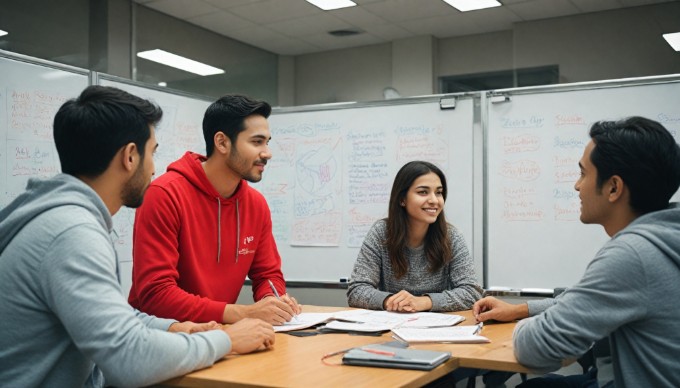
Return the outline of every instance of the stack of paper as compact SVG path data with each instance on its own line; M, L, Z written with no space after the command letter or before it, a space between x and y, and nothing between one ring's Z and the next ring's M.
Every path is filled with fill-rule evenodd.
M457 315L427 312L411 313L401 313L360 309L353 309L330 313L301 313L289 322L274 327L275 332L282 332L303 329L326 322L324 329L344 331L371 332L387 331L396 328L428 328L453 326L463 321L464 317Z

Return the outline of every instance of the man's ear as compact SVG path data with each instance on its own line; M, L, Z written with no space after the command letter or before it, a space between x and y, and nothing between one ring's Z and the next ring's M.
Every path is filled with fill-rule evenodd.
M137 165L141 160L137 147L135 143L131 142L122 147L121 152L121 163L124 170L129 171L135 171Z
M221 154L228 154L231 148L231 142L228 136L226 136L223 132L219 131L213 136L214 144L214 149Z
M607 185L608 192L607 194L610 202L615 202L619 200L623 196L626 189L625 184L622 178L618 175L614 175L608 180Z

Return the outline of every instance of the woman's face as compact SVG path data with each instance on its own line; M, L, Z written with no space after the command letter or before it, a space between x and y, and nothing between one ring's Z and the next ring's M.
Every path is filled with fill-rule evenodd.
M419 223L430 224L434 223L444 207L443 187L439 176L432 171L419 177L415 180L407 192L406 196L401 205L405 207L409 220L410 224Z

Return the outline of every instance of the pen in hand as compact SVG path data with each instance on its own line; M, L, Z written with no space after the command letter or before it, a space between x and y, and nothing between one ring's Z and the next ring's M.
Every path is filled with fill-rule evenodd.
M483 322L481 322L476 325L477 327L473 334L474 335L476 335L480 333L483 327Z
M281 298L278 292L273 283L269 278L268 280L268 284L269 282L270 287L273 292L275 296L278 300L281 300ZM296 319L297 315L298 314L293 313L293 319Z
M268 279L268 284L269 282L270 287L274 294L277 299L281 300L280 296L274 285L272 281Z

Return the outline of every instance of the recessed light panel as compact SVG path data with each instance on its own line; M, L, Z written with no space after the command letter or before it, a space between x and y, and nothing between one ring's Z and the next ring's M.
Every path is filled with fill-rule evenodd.
M224 70L211 66L159 49L151 50L137 53L137 56L146 59L169 66L174 67L189 72L203 76L219 74L224 73Z
M664 39L668 42L675 51L680 51L680 32L676 32L678 33L673 33L663 34Z
M308 2L324 10L332 10L342 8L351 7L357 5L353 1L347 0L305 0Z
M462 12L476 10L501 6L501 3L495 0L442 0Z

